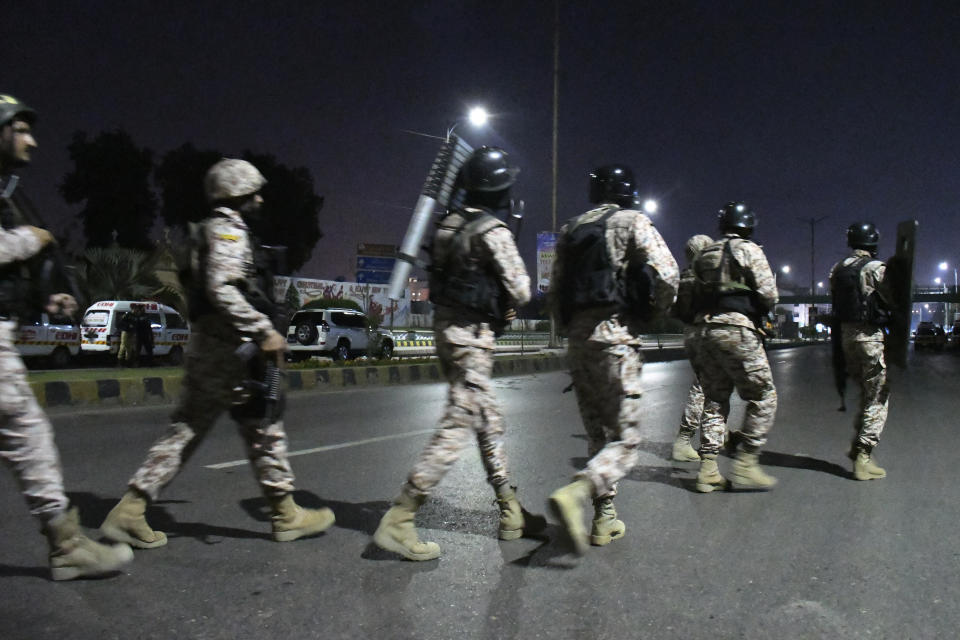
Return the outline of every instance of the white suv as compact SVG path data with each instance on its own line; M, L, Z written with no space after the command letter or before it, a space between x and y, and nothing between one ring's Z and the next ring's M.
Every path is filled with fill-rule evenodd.
M393 336L389 331L370 329L366 316L362 312L351 309L339 308L328 309L306 309L295 312L289 322L287 341L291 359L295 361L303 360L314 355L325 355L341 361L366 353L371 349L375 349L375 354L371 354L383 359L392 358L394 345Z

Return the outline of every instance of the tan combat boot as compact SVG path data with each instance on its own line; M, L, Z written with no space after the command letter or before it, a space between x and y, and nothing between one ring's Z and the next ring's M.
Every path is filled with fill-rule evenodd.
M55 517L46 524L44 531L48 539L50 549L49 558L52 579L56 581L69 580L84 576L95 576L113 572L133 559L133 552L125 543L109 546L92 541L80 531L77 508L73 508Z
M575 551L579 555L584 555L588 548L588 538L583 521L583 504L593 496L593 484L587 478L581 478L555 491L549 498L549 504L552 514L563 526Z
M697 451L691 446L691 436L682 434L679 434L673 444L672 453L672 460L680 462L696 462L702 460Z
M727 480L720 474L716 459L718 454L704 454L696 481L696 491L706 493L719 489L724 489L727 485Z
M310 509L298 506L290 492L280 497L271 497L270 500L273 512L271 516L272 526L272 538L278 542L288 542L303 537L321 533L334 524L335 520L334 514L330 508Z
M106 537L117 542L125 543L137 548L146 549L159 547L167 544L167 537L163 532L155 531L149 526L145 518L145 512L147 505L147 497L137 489L129 488L120 501L108 514L100 528L100 532Z
M504 540L514 540L519 538L523 535L525 522L523 511L513 488L507 485L496 487L497 497L496 501L500 510L499 527L499 539Z
M885 478L886 474L884 469L876 465L872 457L871 453L861 449L858 451L853 463L853 473L855 480L862 481Z
M749 452L741 448L737 452L731 468L730 483L734 489L759 491L770 490L776 485L777 481L774 477L767 475L760 467L758 463L758 452Z
M594 500L595 513L590 536L590 544L597 546L605 546L615 539L622 537L625 532L625 524L617 518L617 514L612 498Z
M418 538L414 524L414 518L417 511L425 500L426 496L420 495L415 497L402 490L400 494L394 501L394 505L384 514L373 537L373 542L382 549L396 553L411 561L425 561L437 558L440 554L440 546L433 542L423 542Z

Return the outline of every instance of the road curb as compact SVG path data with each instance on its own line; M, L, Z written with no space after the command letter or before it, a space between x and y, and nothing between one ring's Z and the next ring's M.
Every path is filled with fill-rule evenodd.
M87 406L135 406L173 404L179 399L182 388L182 371L168 375L138 378L106 378L94 380L71 380L30 383L39 405L49 408L63 408ZM351 388L441 382L443 378L438 361L415 364L397 364L309 369L291 369L287 371L287 387L290 392L312 391L316 392L337 391ZM501 356L494 360L493 377L533 374L567 369L566 353L558 351L533 355ZM659 362L686 359L685 350L681 347L643 349L644 362ZM799 346L795 344L778 344L768 346L770 350Z

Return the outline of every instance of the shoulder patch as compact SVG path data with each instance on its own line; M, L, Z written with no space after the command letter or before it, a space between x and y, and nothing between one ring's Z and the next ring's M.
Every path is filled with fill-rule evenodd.
M230 242L236 242L240 240L240 236L236 234L231 234L227 233L217 232L216 236L218 239Z

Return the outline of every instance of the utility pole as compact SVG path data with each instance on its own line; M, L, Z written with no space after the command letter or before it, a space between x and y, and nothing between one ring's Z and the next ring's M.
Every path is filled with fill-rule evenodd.
M551 204L552 218L551 231L555 233L557 229L558 151L558 114L559 90L559 0L554 0L554 40L553 73L554 84L553 97L552 155L552 200ZM554 348L559 347L555 315L550 313L550 324L549 347Z
M811 296L815 294L816 291L815 286L816 277L815 276L815 225L829 217L830 216L823 216L819 218L812 218L807 219L799 218L797 219L810 225L810 292Z

